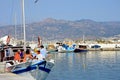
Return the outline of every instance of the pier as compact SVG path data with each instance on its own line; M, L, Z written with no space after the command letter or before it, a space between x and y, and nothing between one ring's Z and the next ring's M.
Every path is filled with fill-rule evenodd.
M5 71L5 63L4 62L0 62L0 80L34 80L29 78L30 77L25 77L21 76L8 72Z
M0 80L34 80L26 77L21 76L11 73L0 73Z

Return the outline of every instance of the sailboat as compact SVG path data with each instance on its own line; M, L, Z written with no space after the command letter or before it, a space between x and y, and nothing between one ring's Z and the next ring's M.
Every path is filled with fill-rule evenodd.
M14 61L10 61L6 62L6 67L7 71L8 71L15 74L26 77L29 77L30 79L37 80L45 80L50 72L51 70L54 65L54 60L47 61L43 60L39 60L41 61L30 61L19 63L15 63Z
M54 60L52 59L48 61L44 60L35 60L37 61L33 60L28 60L25 62L18 63L13 60L7 61L6 62L6 69L7 71L21 76L28 77L34 80L45 80L50 72L52 68L54 65ZM26 50L26 38L25 25L25 21L24 6L24 0L22 0L22 18L23 24L24 38L24 48L23 46L24 50L25 52Z

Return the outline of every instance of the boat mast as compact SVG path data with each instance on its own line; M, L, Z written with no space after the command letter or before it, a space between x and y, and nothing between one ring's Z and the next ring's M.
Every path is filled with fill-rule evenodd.
M83 33L83 43L85 43L85 37Z
M16 41L17 37L16 34L17 36L16 31L16 12L15 15L15 19L14 17L15 27L15 32L14 37Z
M24 0L22 0L22 18L23 30L24 42L23 40L24 44L24 46L23 47L25 52L26 50L26 34L25 21L25 17L24 4Z

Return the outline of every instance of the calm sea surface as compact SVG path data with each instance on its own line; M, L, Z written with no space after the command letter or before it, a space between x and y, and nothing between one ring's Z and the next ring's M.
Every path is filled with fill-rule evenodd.
M47 80L120 80L120 51L90 51L92 52L80 53L52 53L50 54L55 61L55 65L52 69L52 70L47 78Z

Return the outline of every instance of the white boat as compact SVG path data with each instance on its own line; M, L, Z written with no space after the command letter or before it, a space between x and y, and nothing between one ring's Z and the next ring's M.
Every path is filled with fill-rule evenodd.
M45 80L50 72L52 68L54 65L54 60L46 61L43 60L39 61L33 61L35 60L31 61L19 63L16 64L14 61L9 61L6 63L6 67L7 71L11 72L24 77L28 77L33 80Z

